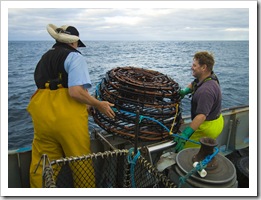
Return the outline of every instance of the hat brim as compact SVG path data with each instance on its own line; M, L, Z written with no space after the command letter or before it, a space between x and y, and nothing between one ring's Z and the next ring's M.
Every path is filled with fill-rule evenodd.
M78 40L78 47L86 47L86 45L80 40Z
M48 24L47 26L47 30L48 32L56 41L64 43L72 43L78 41L78 47L86 47L84 43L81 41L79 37L75 35L71 35L63 33L58 33L56 32L57 28L56 26L52 24Z

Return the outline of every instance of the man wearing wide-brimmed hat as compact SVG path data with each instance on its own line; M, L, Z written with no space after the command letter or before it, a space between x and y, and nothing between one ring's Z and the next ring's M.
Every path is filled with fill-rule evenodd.
M34 137L32 145L32 160L30 170L30 179L31 187L42 187L42 166L39 166L35 174L34 172L43 154L46 154L50 160L56 160L65 157L85 155L90 153L90 139L88 129L88 112L86 108L90 106L96 107L99 111L109 117L114 118L115 114L111 108L112 104L106 101L99 101L88 93L88 89L92 86L88 71L88 67L85 59L77 49L79 47L85 47L84 43L80 40L78 30L74 27L65 25L58 28L54 24L50 24L46 27L48 32L56 41L52 48L45 53L37 64L34 75L35 82L38 89L32 97L27 109L32 118L34 129ZM74 182L74 187L95 187L94 175L89 175L89 180L87 185L79 181ZM82 173L72 168L73 174Z

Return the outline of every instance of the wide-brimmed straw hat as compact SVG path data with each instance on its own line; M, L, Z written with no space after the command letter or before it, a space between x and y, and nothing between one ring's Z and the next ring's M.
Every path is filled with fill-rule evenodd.
M86 47L84 43L80 40L79 36L79 32L78 31L75 27L66 25L64 25L59 28L52 24L48 24L47 26L47 30L50 35L57 41L63 43L72 43L78 41L78 47Z

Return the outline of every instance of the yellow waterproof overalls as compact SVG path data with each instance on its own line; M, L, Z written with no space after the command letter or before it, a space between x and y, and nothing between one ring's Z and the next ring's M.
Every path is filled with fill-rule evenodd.
M189 139L195 141L199 142L199 139L203 137L206 137L215 139L219 136L223 129L224 125L224 120L222 114L220 114L220 115L217 119L210 121L204 121L199 127L192 135ZM201 146L197 144L192 142L187 141L185 144L184 148L198 148Z
M86 107L86 105L78 102L69 96L68 88L59 88L55 90L45 89L38 89L32 97L27 109L30 114L31 115L34 127L34 137L32 145L32 160L30 168L30 181L31 187L42 187L42 161L35 174L34 172L42 155L46 153L50 161L58 159L62 157L77 156L85 155L90 153L90 139L88 129L88 113ZM88 175L88 187L95 187L94 173L92 173L93 168L90 160L89 166L77 170L71 167L74 176L79 177L74 180L74 187L84 187L86 180L81 174L91 172Z

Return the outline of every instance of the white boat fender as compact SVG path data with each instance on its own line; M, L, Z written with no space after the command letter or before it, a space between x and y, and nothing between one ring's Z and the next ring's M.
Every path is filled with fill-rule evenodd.
M202 176L202 178L206 177L207 173L208 172L204 169L200 170L202 171L197 171L201 178ZM197 166L198 162L194 162L193 165L194 168Z

